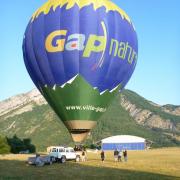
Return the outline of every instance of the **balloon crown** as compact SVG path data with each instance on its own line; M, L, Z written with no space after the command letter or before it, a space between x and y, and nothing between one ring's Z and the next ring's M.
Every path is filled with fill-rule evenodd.
M115 11L119 13L121 15L122 19L124 19L130 23L131 25L132 23L128 15L120 8L112 2L109 0L70 0L49 0L34 13L32 17L32 21L34 21L41 13L48 14L51 9L51 8L55 11L57 7L61 7L65 6L67 10L77 5L80 9L86 6L93 5L95 11L96 10L99 8L104 7L105 7L106 11L106 12L111 11Z

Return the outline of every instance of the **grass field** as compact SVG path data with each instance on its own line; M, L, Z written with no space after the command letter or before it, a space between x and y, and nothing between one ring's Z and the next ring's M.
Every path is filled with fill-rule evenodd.
M106 153L106 159L104 163L101 162L99 153L88 153L88 162L81 162L77 163L73 162L68 162L64 164L54 164L50 166L38 167L30 166L25 163L28 156L26 155L10 155L0 156L0 179L34 179L32 180L41 179L57 179L62 180L66 179L79 180L102 180L131 179L135 180L144 179L148 180L149 179L157 180L162 179L180 179L180 148L166 148L162 149L159 149L143 151L128 151L128 162L113 162L113 153L111 152Z

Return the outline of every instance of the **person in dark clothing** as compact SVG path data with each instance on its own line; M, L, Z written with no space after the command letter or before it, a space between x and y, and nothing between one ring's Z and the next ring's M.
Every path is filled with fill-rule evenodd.
M126 161L127 163L127 150L124 150L123 153L125 163Z
M117 150L118 149L114 150L114 159L116 163L118 160L118 151Z
M85 162L86 160L86 154L84 150L82 152L82 162Z
M105 155L104 151L101 151L101 159L103 163L105 159Z
M123 151L119 150L118 155L118 162L122 162L122 158L121 160L122 156L122 152Z

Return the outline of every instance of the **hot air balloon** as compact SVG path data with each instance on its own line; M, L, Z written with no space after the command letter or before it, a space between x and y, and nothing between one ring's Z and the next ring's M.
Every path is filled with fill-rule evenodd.
M75 142L82 142L87 136L90 131L97 123L97 121L106 110L111 101L125 86L129 80L135 68L137 62L138 50L137 36L133 24L127 14L121 9L109 0L50 0L34 13L26 29L23 42L23 52L25 65L30 76L36 86L47 101L70 132Z

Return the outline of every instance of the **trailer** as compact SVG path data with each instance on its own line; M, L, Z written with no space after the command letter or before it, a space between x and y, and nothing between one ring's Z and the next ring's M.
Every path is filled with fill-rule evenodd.
M34 157L29 157L27 161L28 164L31 165L40 166L44 166L45 164L52 165L53 163L54 161L55 163L55 158L51 156L47 155L48 156L43 156L37 155Z

